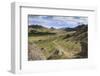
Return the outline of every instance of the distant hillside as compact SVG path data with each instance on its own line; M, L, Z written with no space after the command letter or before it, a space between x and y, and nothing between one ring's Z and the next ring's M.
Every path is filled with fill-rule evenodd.
M74 35L73 35L75 40L80 42L81 48L81 52L76 55L79 55L79 58L84 57L84 58L88 58L88 26L87 25L83 25L81 26L80 26L77 30Z
M71 34L67 34L64 38L65 40L70 41L75 41L77 45L78 41L79 42L81 47L81 53L80 51L77 55L76 53L77 57L75 58L88 58L88 26L86 25L82 25L78 26L74 28L73 27L74 31L77 31L75 33ZM71 29L71 31L72 31L72 30Z
M74 36L76 40L80 41L84 41L87 42L88 32L88 26L86 25L80 25L82 26L79 26L76 28L76 32L72 35Z
M68 28L70 27L65 28L61 28L62 30L69 31L76 31L85 27L87 27L87 25L83 24L81 25L79 25L73 28Z
M66 31L77 31L75 33L66 35L64 38L65 39L70 38L77 41L81 41L86 40L87 41L88 32L87 34L88 29L88 26L86 25L80 25L74 28L66 28Z
M36 29L41 28L45 28L43 26L39 25L30 25L27 27L31 28L35 28Z
M53 30L48 28L47 28L40 25L29 25L28 28L28 34L29 36L33 36L36 35L34 36L43 35L53 35L57 33L54 33L50 32Z

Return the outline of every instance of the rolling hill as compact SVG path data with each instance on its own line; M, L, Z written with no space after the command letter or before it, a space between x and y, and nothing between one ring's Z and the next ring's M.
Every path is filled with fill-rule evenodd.
M38 57L41 57L42 55L43 59L47 60L56 59L65 59L80 58L87 58L87 54L88 50L87 51L88 45L88 29L87 25L81 24L83 25L80 25L76 27L72 28L57 29L50 27L52 28L47 28L40 25L32 25L28 26L28 44L31 45L27 48L29 48L29 52L30 50L31 47L32 49L32 45L33 45L37 46L34 48L38 48L37 54L40 53L41 53L41 56L37 55L37 57L29 59L30 60L40 60L42 59ZM34 55L35 51L37 50L31 49L31 52L34 54L27 54L30 55L27 57L34 57Z

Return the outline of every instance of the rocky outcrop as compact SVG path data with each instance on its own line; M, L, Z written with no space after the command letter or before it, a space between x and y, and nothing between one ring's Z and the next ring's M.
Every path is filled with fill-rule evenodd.
M29 42L28 47L28 58L29 62L31 60L45 60L46 58L43 54L40 48L38 47L33 43L31 45Z

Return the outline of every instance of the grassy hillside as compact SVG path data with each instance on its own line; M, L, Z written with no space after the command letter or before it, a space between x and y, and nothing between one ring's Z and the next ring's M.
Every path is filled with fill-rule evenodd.
M28 47L30 52L31 51L33 53L36 51L38 52L36 53L41 53L42 57L43 57L43 59L39 58L40 56L37 55L37 58L32 58L34 54L33 54L29 54L28 57L30 57L29 60L40 60L47 59L45 60L58 59L65 59L80 58L87 58L87 49L85 49L85 54L84 52L84 48L83 43L86 43L87 46L88 37L87 39L87 25L80 25L72 29L68 30L69 28L66 28L67 30L63 29L48 28L38 25L30 25L28 28L28 43L30 46ZM35 46L31 46L34 45L37 46L34 48L39 48L36 50L34 52L34 49L30 49L31 48ZM88 47L86 46L85 46L86 48Z

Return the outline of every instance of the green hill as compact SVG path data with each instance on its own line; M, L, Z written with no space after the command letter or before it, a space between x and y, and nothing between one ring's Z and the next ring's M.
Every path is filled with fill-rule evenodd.
M88 35L88 29L87 25L80 25L76 27L71 29L70 27L71 31L70 29L69 31L68 28L63 29L47 28L39 25L30 25L28 28L28 42L30 45L30 46L34 44L37 46L46 59L46 60L57 59L66 59L81 58L87 58L87 54L88 50L87 51L88 45L87 47ZM34 60L39 60L39 58L34 59L35 58L33 58L29 60L33 60L32 59ZM40 57L42 56L38 56L36 57ZM35 56L30 56L32 57L34 57ZM64 29L68 29L66 30ZM29 46L28 48L30 48ZM85 44L87 45L84 45Z

